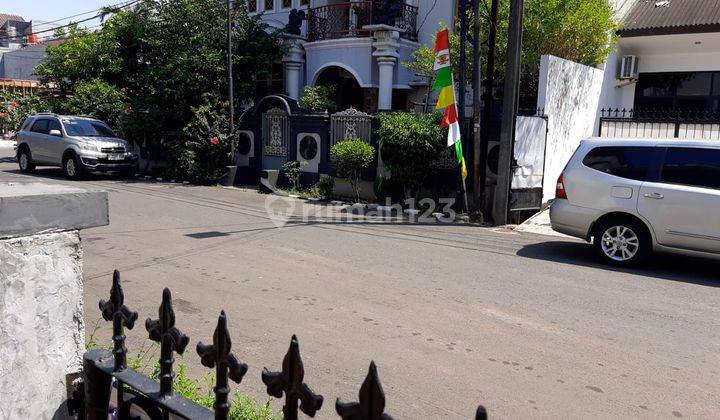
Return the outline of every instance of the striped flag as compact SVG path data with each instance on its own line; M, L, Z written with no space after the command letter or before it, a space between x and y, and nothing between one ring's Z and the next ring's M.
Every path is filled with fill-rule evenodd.
M441 124L442 127L448 127L448 146L455 146L456 155L458 162L461 166L463 179L467 178L467 170L462 148L460 129L454 83L450 59L450 51L449 32L447 28L437 32L435 48L435 60L434 69L436 72L435 80L433 84L433 88L440 91L435 109L444 109L444 115Z

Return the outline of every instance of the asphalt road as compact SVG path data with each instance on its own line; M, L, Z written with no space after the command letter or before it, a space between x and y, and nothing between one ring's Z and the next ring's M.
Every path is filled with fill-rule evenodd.
M247 191L112 179L104 175L73 184L110 192L111 225L83 231L86 323L88 337L100 316L96 301L108 296L113 268L122 271L127 305L140 313L140 319L156 318L163 287L172 289L178 327L192 338L183 360L196 377L210 372L200 365L194 349L197 340L210 341L219 310L227 311L235 355L251 367L245 380L234 388L266 401L260 373L263 366L278 370L292 334L297 333L305 366L305 381L326 399L318 418L334 418L334 398L355 399L371 359L376 361L387 398L387 411L399 419L470 419L479 403L486 405L492 418L720 418L720 264L712 261L674 257L657 257L648 267L628 272L597 265L588 245L570 240L460 225L450 226L344 223L293 223L278 229L265 212L263 195ZM20 175L8 156L0 159L0 181L66 183L55 169L42 169L34 176ZM128 335L128 348L138 350L146 338L142 321ZM94 337L109 344L109 325L102 322Z

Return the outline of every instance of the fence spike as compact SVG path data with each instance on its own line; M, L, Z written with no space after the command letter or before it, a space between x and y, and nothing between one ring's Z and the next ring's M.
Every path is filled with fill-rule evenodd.
M297 337L293 335L291 341L290 346L283 360L281 372L271 372L265 367L261 375L263 383L267 386L267 393L277 398L281 398L285 393L285 404L283 408L284 420L296 420L298 417L298 400L301 403L299 409L308 416L313 417L323 404L323 396L315 393L303 382L304 376L304 368L300 355Z
M480 405L479 405L476 412L475 420L486 420L488 419L488 415L486 410L484 406Z
M126 358L127 350L124 345L125 339L123 328L132 329L138 317L138 313L130 310L124 303L124 295L121 284L120 274L118 270L114 270L113 277L113 283L110 292L110 297L108 301L102 300L99 301L99 307L102 313L102 317L107 321L113 321L114 363L114 371L120 371L126 369Z
M157 320L146 319L145 326L151 340L159 342L161 346L160 363L160 392L161 396L166 396L172 394L172 386L174 374L172 368L174 362L173 353L183 354L189 341L188 337L175 327L175 315L172 306L172 299L170 290L166 287L163 291L162 302L159 308L159 316Z
M248 370L248 366L244 363L239 362L233 353L231 353L232 344L227 325L227 321L225 312L221 311L213 337L213 345L204 345L201 341L197 344L196 349L203 365L210 368L216 367L216 385L214 389L216 398L214 406L215 412L215 419L219 420L223 420L227 419L231 404L228 400L229 389L228 384L228 377L235 382L239 384Z
M368 373L359 391L359 402L344 403L338 398L336 402L336 412L340 415L343 420L392 420L392 417L384 412L386 402L384 392L380 382L375 363L371 361Z

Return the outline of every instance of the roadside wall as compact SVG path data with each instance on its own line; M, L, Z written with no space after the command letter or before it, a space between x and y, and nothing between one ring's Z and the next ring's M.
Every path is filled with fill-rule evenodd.
M0 419L58 419L69 418L66 402L73 381L82 370L82 356L85 349L84 338L82 253L79 229L108 225L109 219L107 193L54 184L10 182L0 184L0 402Z
M78 230L55 233L48 233L0 240L0 361L0 388L3 402L0 406L0 419L45 419L66 417L67 411L63 403L67 397L67 383L74 373L81 371L84 348L83 296L80 238Z
M593 136L602 88L604 71L553 56L547 55L541 58L538 98L537 107L543 109L548 118L548 129L544 168L543 203L554 198L556 180L581 140Z

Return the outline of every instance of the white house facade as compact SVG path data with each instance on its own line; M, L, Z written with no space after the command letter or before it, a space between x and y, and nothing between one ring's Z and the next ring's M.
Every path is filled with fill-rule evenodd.
M671 118L680 125L683 119L695 119L699 116L716 118L720 111L720 0L638 0L624 3L625 9L621 21L616 52L610 56L605 68L605 74L600 103L606 117L621 117L638 119L659 118ZM653 137L679 136L677 127L670 127L660 133L653 133ZM602 124L597 125L598 134L602 134ZM640 136L642 132L633 131Z
M425 86L425 82L416 78L413 73L403 65L422 44L431 46L440 21L452 26L456 9L455 1L447 0L248 0L248 11L261 14L263 21L274 27L289 29L285 39L290 49L283 59L283 86L286 94L295 100L300 97L305 86L329 85L336 86L337 96L348 103L339 103L340 107L350 106L367 111L405 109L418 97L418 89Z

